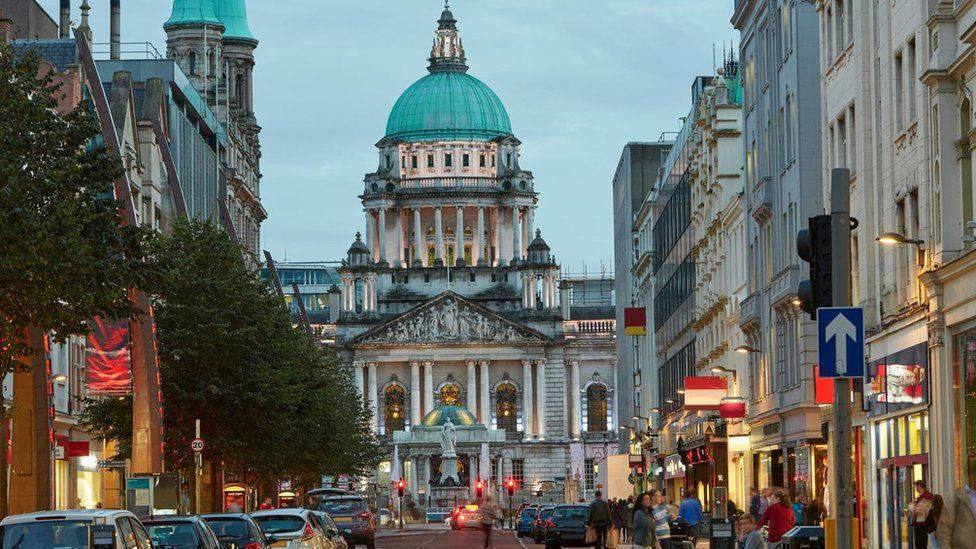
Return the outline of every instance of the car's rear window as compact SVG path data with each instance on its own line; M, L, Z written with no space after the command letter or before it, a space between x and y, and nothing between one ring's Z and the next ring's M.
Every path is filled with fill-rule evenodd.
M178 522L172 522L170 523L151 523L145 525L155 547L163 546L176 548L196 548L200 545L196 530L192 523Z
M527 508L522 511L522 517L534 517L536 512L536 508Z
M341 515L351 515L366 510L365 500L359 498L335 498L322 501L319 506L320 510L324 511L332 516Z
M540 510L539 514L541 518L547 518L553 515L554 508L544 508Z
M580 518L585 519L587 514L587 507L573 506L575 507L557 507L553 512L553 518Z
M306 522L301 516L295 515L265 515L252 517L265 534L273 534L299 531L304 529Z
M90 521L64 521L42 521L18 524L10 524L2 527L2 549L38 549L43 548L66 549L87 549L89 545L89 531Z
M229 518L208 518L204 520L213 529L217 536L221 538L235 538L240 539L248 537L248 531L247 524L243 519Z

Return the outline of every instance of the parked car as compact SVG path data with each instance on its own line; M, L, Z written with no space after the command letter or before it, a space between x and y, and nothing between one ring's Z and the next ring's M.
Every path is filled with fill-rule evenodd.
M453 519L452 524L452 529L479 528L482 514L478 504L469 504L462 507Z
M114 549L118 547L136 547L140 549L152 549L153 546L148 533L141 522L132 513L122 510L97 510L77 510L49 511L9 516L0 521L0 547L24 549L45 549L57 547L73 548Z
M255 522L266 536L276 538L276 542L271 543L272 547L284 547L290 549L334 549L334 545L327 536L325 530L313 512L302 508L285 508L281 509L254 511L251 516Z
M336 549L348 549L348 544L342 536L339 527L329 515L322 511L313 511L325 529L327 535L334 545Z
M533 527L538 511L538 506L534 505L523 505L517 513L516 533L517 537L528 537L532 535Z
M148 520L143 522L155 547L169 547L183 549L221 549L221 544L216 535L202 517L196 516L167 516L167 517Z
M369 549L374 549L375 545L376 522L373 513L369 510L363 497L351 495L322 498L318 510L326 512L335 522L339 527L342 536L351 548L362 544Z
M569 546L586 546L585 537L587 528L585 523L588 509L587 505L573 504L563 504L555 507L550 518L545 521L545 539L546 549L556 549Z
M547 522L551 517L555 508L554 505L540 506L532 525L532 533L533 541L538 544L543 543L546 538L546 526Z
M202 517L215 533L223 549L267 549L279 540L275 537L267 538L257 524L249 515L237 513L223 513L221 514L209 514Z
M346 495L348 492L344 489L332 487L321 487L319 488L311 489L306 494L307 508L317 508L322 499L326 497Z

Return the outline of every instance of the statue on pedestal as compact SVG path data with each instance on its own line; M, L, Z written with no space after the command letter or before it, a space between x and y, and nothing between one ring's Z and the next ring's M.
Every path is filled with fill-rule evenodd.
M443 486L457 486L461 484L457 469L456 438L456 430L449 418L444 424L441 430L441 447L442 451L440 485Z

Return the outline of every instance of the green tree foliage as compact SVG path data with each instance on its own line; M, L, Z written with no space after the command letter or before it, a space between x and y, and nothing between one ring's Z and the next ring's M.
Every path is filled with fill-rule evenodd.
M189 443L194 435L194 421L200 418L206 446L205 457L264 479L314 480L327 473L361 474L378 462L380 456L359 396L332 350L311 346L305 333L294 328L282 301L242 265L239 247L221 229L207 222L176 223L172 235L159 238L150 252L164 273L154 300L165 412L166 460L169 468L187 468L193 463ZM114 403L104 402L89 409L86 425L107 436Z

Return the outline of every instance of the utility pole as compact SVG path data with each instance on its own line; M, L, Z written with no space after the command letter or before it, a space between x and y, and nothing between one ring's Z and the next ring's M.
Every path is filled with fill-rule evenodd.
M195 470L194 481L194 492L195 498L194 500L195 514L201 514L201 493L202 465L202 453L196 449L195 444L192 448L194 449ZM195 419L195 440L201 440L201 423L199 419Z
M839 378L834 380L834 396L833 419L834 442L833 485L837 511L836 522L837 549L854 548L852 527L855 496L852 459L851 379ZM831 279L832 303L834 307L851 306L850 217L850 181L849 170L845 168L831 169L831 248L832 266Z

